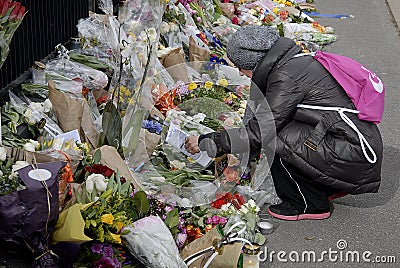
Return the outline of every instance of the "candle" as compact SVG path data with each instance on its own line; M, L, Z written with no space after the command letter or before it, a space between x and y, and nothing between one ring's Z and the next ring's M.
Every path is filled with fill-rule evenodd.
M274 228L273 224L267 221L261 221L257 223L257 224L260 229L261 233L265 235L268 234L272 233L273 231L273 226Z
M260 249L259 245L255 245L249 246L251 245L246 244L243 249L243 268L259 268L259 262L258 255L260 251Z

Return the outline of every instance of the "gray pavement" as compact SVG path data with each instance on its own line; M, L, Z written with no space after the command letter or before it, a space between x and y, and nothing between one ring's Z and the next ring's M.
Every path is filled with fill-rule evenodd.
M278 221L279 225L276 231L268 237L267 245L269 254L273 251L277 252L284 251L288 255L280 257L284 261L279 261L276 252L273 256L273 262L263 262L259 267L400 267L400 193L399 189L400 169L400 122L399 118L400 104L400 38L396 22L400 24L400 0L316 0L315 5L320 13L341 14L351 14L355 18L343 19L318 19L322 25L333 27L338 37L337 41L325 47L324 50L353 58L373 70L382 79L386 86L385 111L383 122L379 125L384 143L384 153L381 188L377 194L367 194L356 196L345 197L335 200L335 208L331 218L321 221L308 221L292 222ZM324 261L316 263L310 262L301 262L303 251L315 252L318 260L324 251L328 252L323 257ZM397 264L378 264L375 258L381 256L389 260L391 256L395 256ZM369 250L372 254L366 258L376 262L369 263L362 261L362 254ZM339 250L336 243L340 240L346 240L347 248ZM300 255L299 262L290 261L289 254L296 261L296 251ZM351 261L357 257L358 253L360 257L360 262ZM329 257L329 249L336 252ZM335 256L339 257L335 263ZM346 262L346 253L348 257Z

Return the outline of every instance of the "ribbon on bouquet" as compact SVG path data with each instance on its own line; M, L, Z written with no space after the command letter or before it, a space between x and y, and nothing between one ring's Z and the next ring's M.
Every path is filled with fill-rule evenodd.
M225 245L232 244L236 242L242 242L248 244L252 247L252 243L243 238L237 237L241 234L246 230L246 222L237 222L231 227L222 239L214 239L213 245L209 247L195 253L191 255L184 259L184 261L188 267L197 260L201 257L207 254L212 253L211 255L203 267L203 268L207 268L211 263L216 256L223 254L223 248ZM244 226L239 231L235 232L233 230L239 226Z

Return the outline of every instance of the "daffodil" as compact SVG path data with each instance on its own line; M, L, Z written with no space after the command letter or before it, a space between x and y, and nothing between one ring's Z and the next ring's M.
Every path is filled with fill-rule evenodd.
M205 81L205 88L210 89L212 88L213 84L211 81L207 81L206 83Z
M189 84L188 89L188 90L193 91L191 90L197 89L198 86L197 85L195 82L193 82Z
M115 243L121 244L122 243L120 235L116 234L114 234L110 232L109 234L112 239Z
M227 87L228 86L228 82L227 79L223 78L222 78L218 80L218 85L222 86L223 87Z
M104 223L108 224L112 224L114 219L114 216L111 214L105 214L101 216L101 221Z
M118 221L114 223L115 228L119 231L123 228L124 224L122 223L124 222Z

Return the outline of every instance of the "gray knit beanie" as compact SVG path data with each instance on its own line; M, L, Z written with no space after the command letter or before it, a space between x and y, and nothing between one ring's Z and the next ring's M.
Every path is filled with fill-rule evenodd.
M280 37L276 29L268 26L247 25L242 27L234 33L230 39L227 44L226 50L228 58L240 69L253 70L261 59L265 56L268 51L279 38Z

